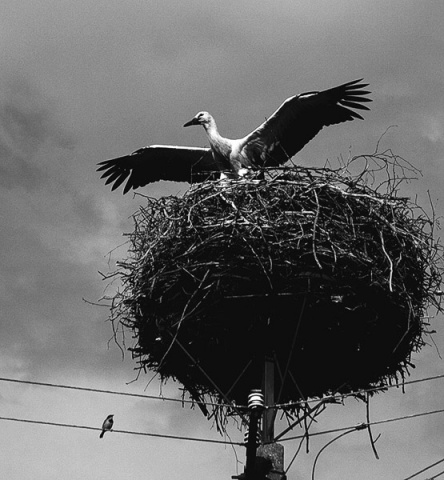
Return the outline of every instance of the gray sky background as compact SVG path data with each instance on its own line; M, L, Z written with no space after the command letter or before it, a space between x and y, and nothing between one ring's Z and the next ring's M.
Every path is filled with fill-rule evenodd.
M128 385L136 376L129 355L122 361L119 349L112 343L107 309L88 305L83 298L95 301L103 295L106 286L97 271L108 272L108 253L124 241L122 233L132 230L130 216L139 206L139 199L106 188L95 171L96 162L127 153L148 144L206 145L203 129L183 129L181 125L201 109L214 114L223 135L238 138L257 126L290 95L335 86L364 76L374 100L364 119L323 130L296 158L305 165L322 166L327 158L373 152L380 136L389 126L396 125L383 137L382 148L390 148L420 168L423 175L403 191L426 206L429 191L438 215L444 214L443 184L444 172L444 3L440 0L367 1L357 0L208 1L26 0L3 0L0 18L0 247L0 376L144 394L148 376ZM98 432L0 421L0 477L10 480L165 478L225 480L242 470L231 447L110 433L99 441ZM173 403L22 385L0 382L0 416L100 427L107 414L114 413L117 429L220 439L200 413ZM316 479L402 479L443 456L444 416L440 414L373 427L380 459L374 459L366 431L345 436L324 452L317 467ZM371 407L374 420L444 408L442 380L421 383L375 397ZM343 406L332 406L320 419L317 431L365 422L365 406L350 400ZM432 344L413 357L412 379L444 374L444 362ZM313 437L309 454L301 453L289 472L289 479L309 478L315 454L332 436ZM142 190L149 195L182 194L187 185L160 182ZM432 320L437 347L443 355L442 317ZM163 388L164 395L180 398L179 385L169 384ZM286 442L286 461L290 461L297 443ZM127 254L124 246L111 255L111 263ZM145 393L158 395L159 383L154 381ZM244 461L244 450L236 449L240 461ZM232 439L242 438L234 426Z

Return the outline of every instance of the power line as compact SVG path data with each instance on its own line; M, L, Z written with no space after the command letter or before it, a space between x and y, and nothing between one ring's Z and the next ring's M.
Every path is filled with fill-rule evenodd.
M31 381L0 377L0 381L23 384L75 390L140 398L169 401L194 404L194 400L189 400L155 396L151 395L130 393L68 385ZM354 426L350 426L310 433L310 436L316 436L340 432L359 430L363 429L368 426L377 425L441 413L444 413L444 408L432 411L424 412L359 424ZM120 430L113 430L111 430L115 433L187 441L229 445L235 446L245 446L245 443L210 439L195 437L188 437L176 435L159 434L155 433ZM89 430L101 431L101 428L82 425L69 424L45 421L0 416L0 420L15 422ZM403 479L404 480L409 480L434 467L439 464L444 462L444 458ZM444 378L444 374L404 382L403 385L424 382ZM287 441L306 438L306 434L283 438L280 441ZM234 406L230 405L210 402L201 402L207 405L220 406ZM427 479L432 480L437 478L444 474L444 470ZM379 390L380 386L373 389L362 390L362 392L366 391ZM391 388L399 385L391 385L383 388ZM339 396L344 397L349 394ZM337 396L332 396L332 398L337 398Z
M326 434L335 433L351 429L362 429L367 426L380 425L380 424L389 423L402 420L415 418L435 414L440 413L444 413L444 409L437 410L407 415L400 417L398 417L365 423L366 422L353 426L341 427L334 429L321 431L317 432L313 432L308 435L312 436L317 436ZM293 437L281 438L280 441L286 441L305 438L306 434L294 436Z
M325 397L334 400L340 400L349 396L359 394L375 392L385 390L392 388L399 388L408 385L428 381L440 379L444 378L444 373L439 375L433 376L412 380L407 381L403 381L401 385L397 383L389 385L377 387L371 387L367 389L363 389L356 391L344 394L333 394ZM293 402L289 402L281 404L276 404L267 408L286 408L303 404L310 403L319 402L319 399L311 399L309 400L300 400Z
M195 437L188 437L176 435L159 434L150 432L142 432L112 429L112 432L122 434L144 436L174 440L188 441L206 443L220 444L236 446L245 446L244 442L236 442ZM352 432L353 431L361 430L370 425L375 425L397 421L428 415L439 413L444 413L444 409L397 417L368 423L363 423L358 425L311 433L310 435L315 436L332 433L344 432L341 436ZM101 428L88 426L36 420L0 416L0 420L23 423L79 429L97 431L101 432ZM444 462L443 458L402 480L409 480ZM444 474L444 470L428 478L427 480L433 480ZM289 438L283 439L281 441L305 438L306 434Z
M159 400L183 403L195 404L197 402L193 400L180 399L168 397L161 397L152 395L122 392L116 391L67 385L16 379L3 377L0 377L0 381L56 388L76 390L97 393L108 394L132 397L148 399ZM371 392L390 388L401 387L397 384L380 387L374 387L353 392L347 394L333 395L327 397L333 399L341 399L354 394L359 393ZM319 401L319 398L305 401L290 402L266 407L267 408L286 408L302 404ZM405 381L401 386L444 378L444 374L413 380ZM209 406L238 408L246 408L246 406L224 403L201 401L201 403Z
M133 435L154 437L159 438L180 440L198 442L243 446L245 443L202 438L196 437L187 437L175 435L159 434L148 432L143 432L120 430L113 429L112 432L116 433ZM82 425L69 424L45 421L27 419L8 417L0 417L0 420L23 423L44 425L68 428L84 429L87 430L102 431L101 428Z
M426 480L433 480L444 474L444 470L434 475L428 479Z
M315 470L317 462L322 452L334 442L338 440L344 436L357 430L357 428L352 428L354 429L343 432L339 435L324 445L319 451L315 458L313 464L312 469L311 480L315 480Z
M444 462L444 458L428 466L404 479L402 480L410 480L416 476L421 474L437 465L443 462ZM437 477L435 476L436 477L431 477L433 478ZM439 473L438 475L440 475Z
M444 413L444 409L424 412L397 417L366 423L364 422L361 424L309 433L310 436L317 436L351 430L362 430L369 426L376 425L420 417L440 413ZM211 443L245 446L245 442L235 442L220 440L207 439L195 437L187 437L172 435L120 430L112 430L116 433L129 434L162 438ZM0 416L0 420L36 424L73 428L101 431L103 429L96 427L92 427L80 425L59 423L46 421L34 420ZM284 438L279 441L287 441L305 438L306 434ZM414 477L409 477L403 480L408 480Z
M33 381L14 379L10 378L0 377L0 381L40 386L83 391L97 393L125 396L148 399L169 401L174 402L196 404L197 402L193 400L179 399L176 398L162 397L151 395L123 392L108 390L67 385ZM206 405L222 407L229 407L233 408L235 405L213 402L208 402L200 401ZM236 405L238 408L242 406Z

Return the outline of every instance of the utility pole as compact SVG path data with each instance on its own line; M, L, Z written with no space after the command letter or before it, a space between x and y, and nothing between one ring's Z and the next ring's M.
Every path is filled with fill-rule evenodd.
M275 398L274 367L275 369L274 360L270 357L265 357L264 360L263 388L265 405L266 408L263 413L263 417L262 440L263 444L267 444L273 442L274 438L274 425L276 414L276 409L266 407L274 406Z
M270 465L270 471L266 474L266 478L270 480L283 480L285 476L284 471L284 446L274 441L274 425L277 412L276 408L269 408L275 406L275 363L273 358L265 356L264 361L263 390L264 392L265 408L263 414L262 423L263 427L262 432L262 443L257 450L257 458L263 459L261 463Z
M262 390L252 390L249 396L248 405L250 415L249 420L248 436L246 447L246 464L244 473L238 476L233 476L232 479L251 480L285 480L284 467L284 447L280 444L274 442L274 424L277 411L273 408L275 399L274 382L274 371L275 367L273 358L265 357L264 360L263 373ZM262 425L261 444L257 446L258 433L260 420L262 420Z

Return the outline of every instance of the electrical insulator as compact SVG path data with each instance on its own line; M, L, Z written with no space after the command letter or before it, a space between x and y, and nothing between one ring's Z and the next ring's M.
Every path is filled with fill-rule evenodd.
M261 444L262 442L261 433L259 429L258 430L256 436L256 442L255 442L257 446ZM249 431L249 429L247 425L244 435L244 442L247 443L248 443Z
M248 408L251 409L264 409L265 405L264 396L261 390L257 389L258 390L251 390L251 392L248 397Z

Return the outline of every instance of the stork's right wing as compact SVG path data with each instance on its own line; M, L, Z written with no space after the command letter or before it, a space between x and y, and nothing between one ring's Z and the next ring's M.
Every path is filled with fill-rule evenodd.
M361 80L355 80L327 90L308 92L288 98L276 111L272 116L244 139L244 153L246 157L255 158L259 166L276 166L284 163L305 146L323 127L362 118L362 116L353 109L370 110L364 103L372 101L366 97L370 92L363 89L369 84L361 83Z
M112 188L114 190L127 180L123 193L127 193L131 189L135 189L160 180L194 183L219 177L221 168L213 158L210 148L171 146L154 145L141 148L128 155L100 162L97 171L103 171L101 178L106 178L105 184L113 183Z

